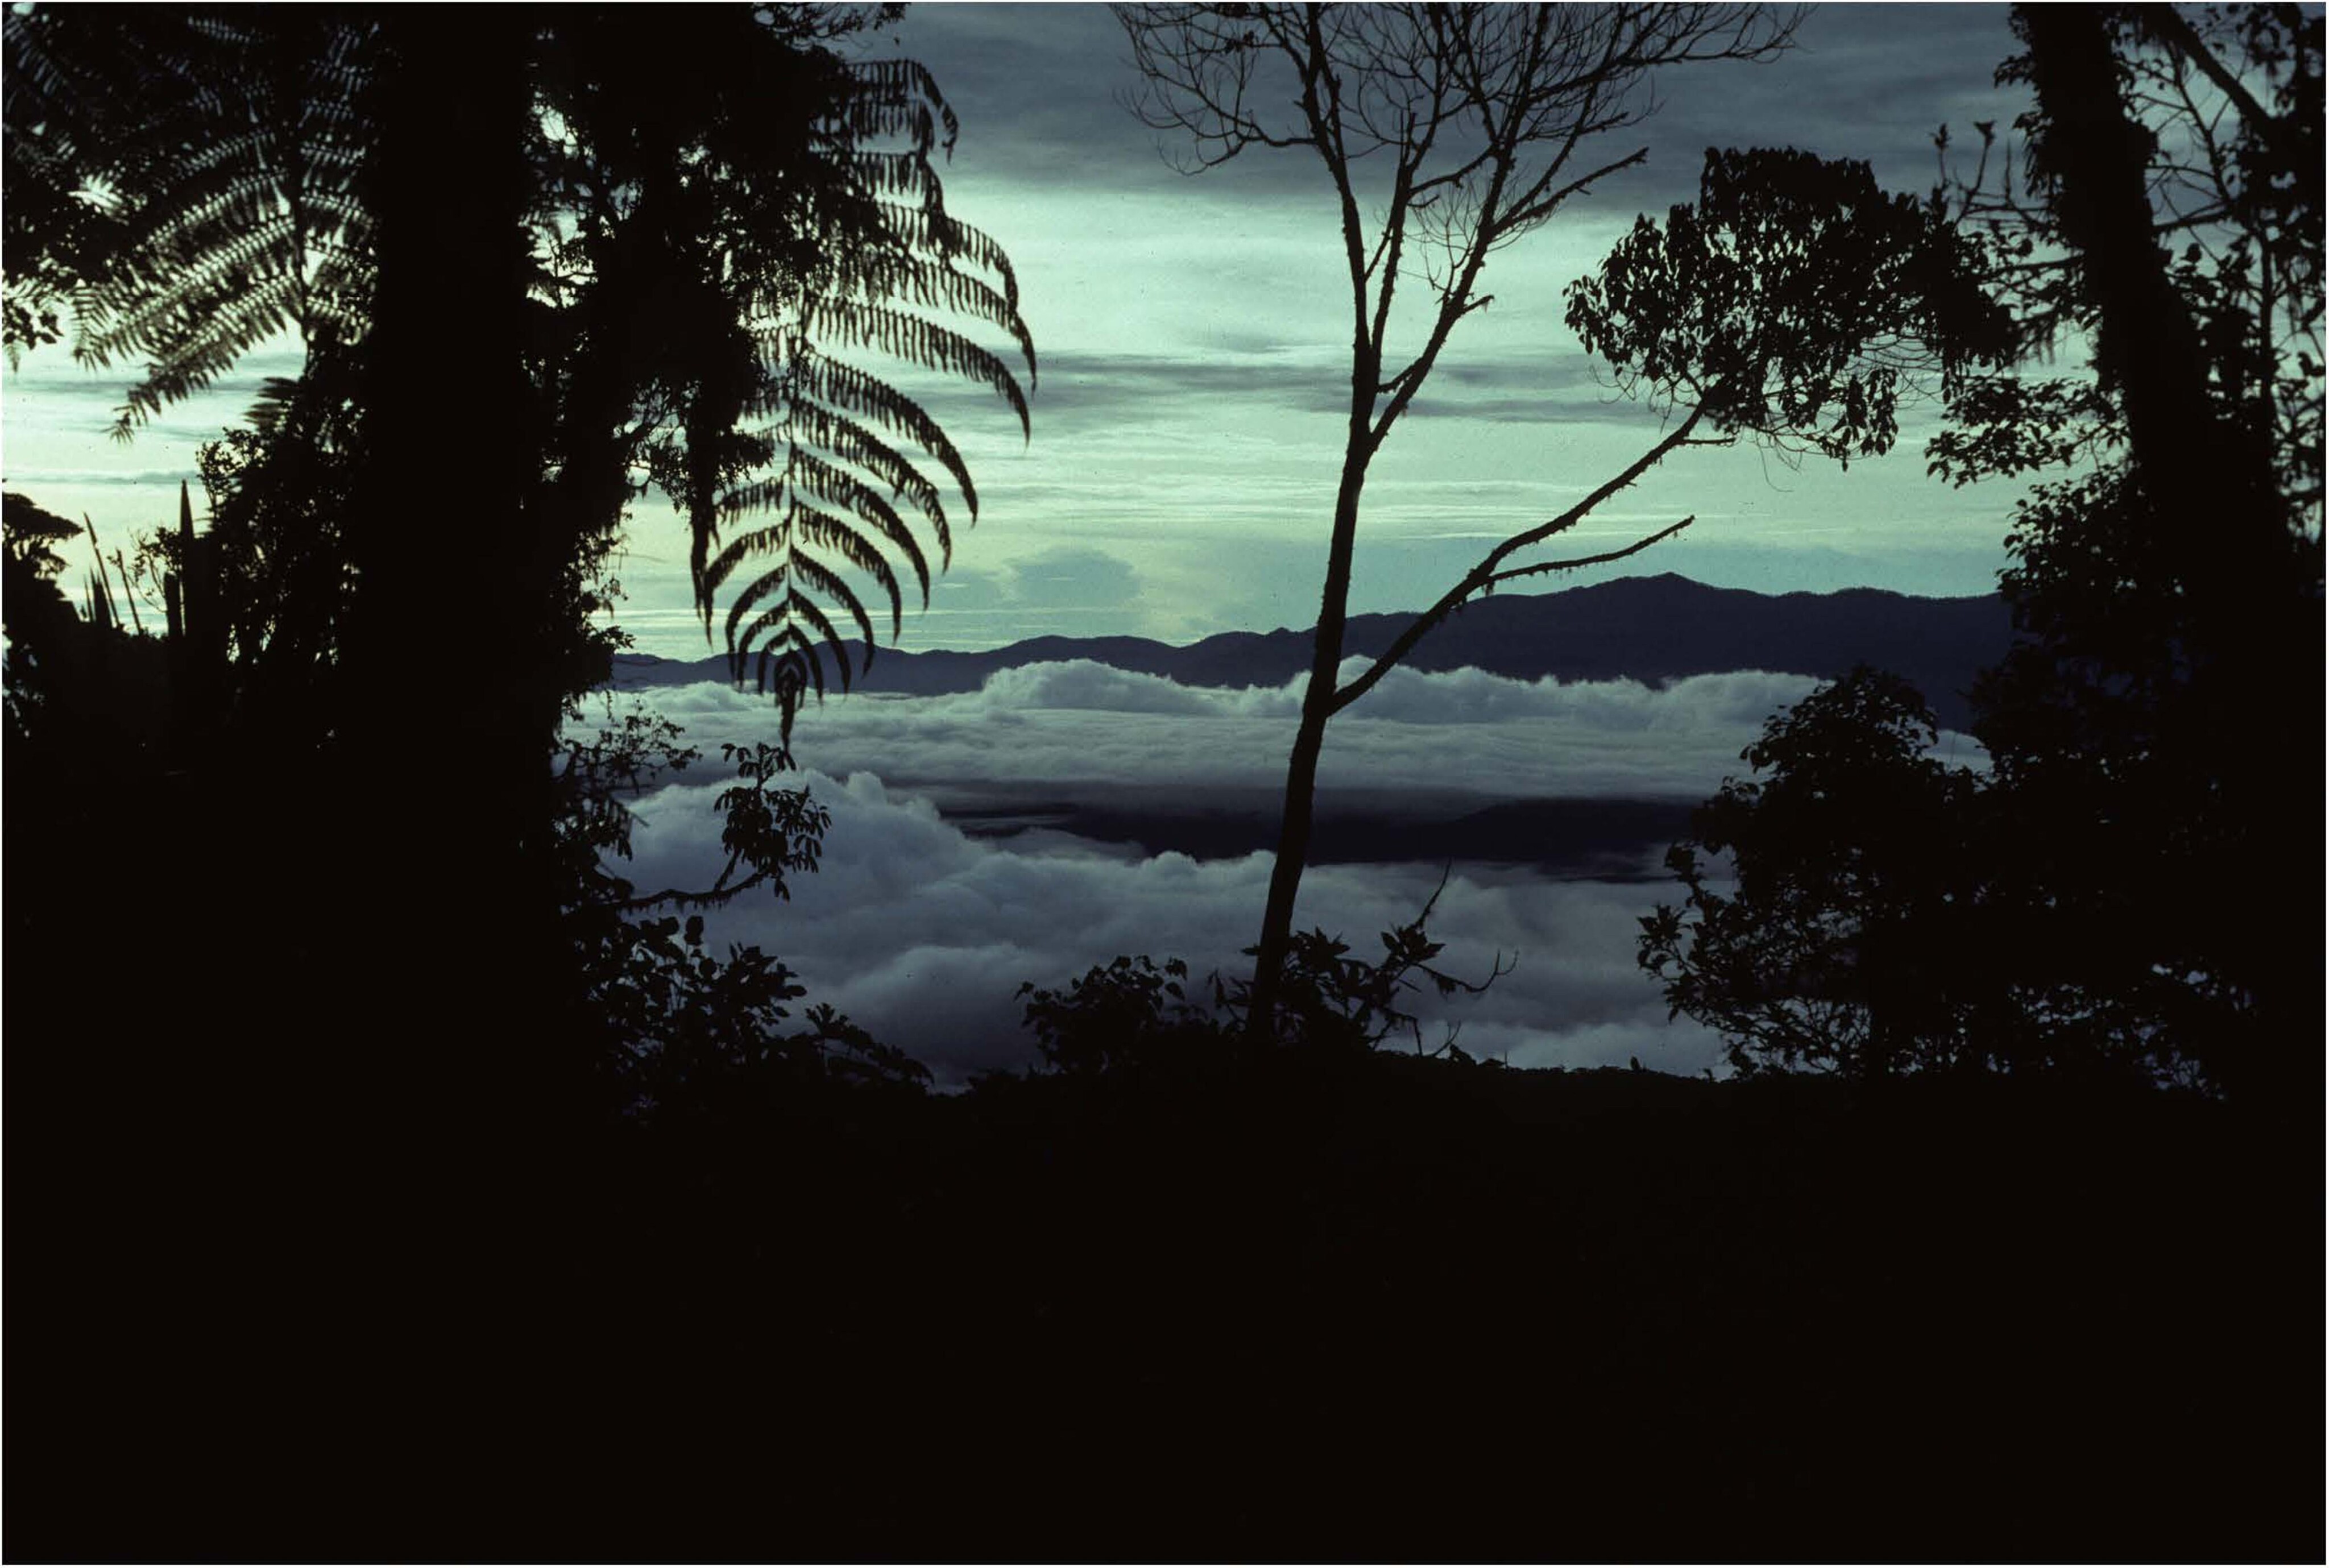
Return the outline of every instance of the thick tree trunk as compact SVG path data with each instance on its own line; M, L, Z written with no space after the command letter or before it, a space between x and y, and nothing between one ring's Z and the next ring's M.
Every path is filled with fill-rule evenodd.
M347 708L335 785L344 852L334 911L346 937L327 969L345 1029L335 1053L363 1072L367 1092L350 1152L352 1197L417 1306L458 1286L473 1310L415 1337L409 1372L422 1388L482 1351L492 1319L523 1296L543 1237L557 1055L572 1043L545 843L551 824L550 746L558 693L542 690L542 612L554 591L537 502L542 443L527 356L529 11L417 6L384 14L389 53L369 194L377 224L378 289L364 351L367 484L348 526L357 577L345 648Z
M2119 391L2144 521L2165 559L2167 533L2185 590L2180 643L2192 671L2181 757L2163 760L2187 774L2188 814L2210 837L2161 873L2180 885L2156 901L2167 918L2194 923L2230 978L2256 1000L2256 1038L2224 1043L2211 1069L2242 1097L2318 1105L2322 950L2317 905L2305 917L2280 914L2285 865L2317 859L2301 843L2318 844L2318 796L2286 758L2318 752L2320 600L2305 589L2277 487L2268 425L2227 415L2210 392L2211 361L2160 246L2147 188L2152 137L2124 103L2105 7L2039 4L2017 7L2016 20L2031 47L2032 80L2044 122L2037 157L2055 183L2053 210L2079 258L2083 290L2097 316L2097 371ZM2240 922L2239 937L2221 935L2226 920Z
M394 14L372 195L378 226L378 292L367 345L367 442L372 478L350 531L358 579L347 646L351 780L371 813L368 852L352 868L360 925L372 947L358 960L410 1066L483 1089L522 1039L543 890L533 885L547 806L545 715L533 676L540 573L532 489L539 475L539 441L525 357L526 51L523 13L423 7Z

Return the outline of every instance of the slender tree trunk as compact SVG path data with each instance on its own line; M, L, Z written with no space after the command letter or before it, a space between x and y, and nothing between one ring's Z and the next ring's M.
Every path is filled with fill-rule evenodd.
M1285 960L1290 945L1293 914L1313 830L1316 769L1337 687L1337 671L1343 657L1359 502L1371 455L1364 445L1363 424L1354 420L1338 493L1327 568L1304 706L1289 760L1280 829L1258 952L1247 1026L1249 1038L1260 1041L1272 1038ZM1364 368L1371 384L1372 366Z

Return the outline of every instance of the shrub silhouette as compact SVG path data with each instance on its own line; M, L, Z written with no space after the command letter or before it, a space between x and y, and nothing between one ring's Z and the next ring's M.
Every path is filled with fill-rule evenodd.
M1864 1077L1995 1061L2004 1043L1982 1027L1995 1020L1973 1000L1991 972L1966 945L1966 933L1985 889L1972 842L1980 781L1969 770L1947 767L1928 754L1938 732L1922 697L1897 677L1862 666L1772 718L1742 757L1762 779L1729 781L1693 817L1693 838L1671 849L1665 862L1689 890L1686 903L1642 917L1638 960L1662 984L1674 1014L1687 1014L1720 1032L1733 1069L1811 1068Z
M1462 980L1433 965L1445 945L1430 940L1426 925L1446 881L1414 919L1380 935L1384 955L1372 963L1351 956L1348 944L1319 928L1296 934L1289 947L1274 1028L1259 1039L1249 1027L1254 981L1210 976L1211 1007L1189 1000L1187 965L1179 958L1118 957L1052 991L1023 982L1017 995L1028 1000L1023 1018L1051 1071L1080 1078L1116 1074L1174 1057L1234 1059L1253 1050L1273 1050L1315 1060L1363 1055L1405 1033L1424 1054L1421 1022L1400 1005L1402 996L1428 980L1441 997L1482 993L1507 970L1500 956L1486 981ZM1431 1053L1468 1063L1452 1028Z

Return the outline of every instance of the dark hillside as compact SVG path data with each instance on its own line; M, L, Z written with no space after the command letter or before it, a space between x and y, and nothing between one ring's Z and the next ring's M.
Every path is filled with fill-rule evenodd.
M921 1112L927 1143L875 1147L732 1211L718 1318L757 1325L766 1391L728 1407L787 1413L729 1455L741 1484L766 1441L769 1532L724 1543L742 1554L1107 1560L2316 1560L2323 1550L2318 1160L2243 1131L2211 1107L2148 1096L2095 1100L1997 1083L1859 1094L1823 1081L1714 1084L1633 1073L1526 1074L1381 1056L1331 1066L1123 1085L1013 1081ZM694 1387L712 1388L743 1337L702 1340ZM863 1216L863 1229L825 1213L841 1255L799 1245L823 1204ZM715 1432L684 1401L657 1429Z
M30 1559L438 1557L605 1560L2309 1561L2323 1554L2318 1150L2198 1103L1994 1082L1856 1092L1823 1079L1717 1084L1627 1072L1523 1073L1381 1056L1228 1072L1194 1064L1140 1079L995 1081L966 1096L742 1106L609 1147L558 1231L570 1261L525 1299L474 1318L457 1356L387 1393L357 1440L316 1451L270 1422L328 1394L243 1376L204 1442L141 1479L138 1507L75 1490L103 1479L70 1457L106 1421L100 1407L14 1452L11 1490L52 1505L15 1514L13 1554ZM272 1501L257 1509L239 1478L263 1457Z

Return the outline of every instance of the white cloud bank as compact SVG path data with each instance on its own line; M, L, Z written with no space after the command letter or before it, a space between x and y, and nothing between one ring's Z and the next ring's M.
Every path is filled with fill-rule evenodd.
M1483 802L1544 797L1699 801L1740 767L1740 754L1775 709L1800 700L1816 683L1806 677L1749 671L1693 677L1657 689L1633 681L1514 681L1468 669L1438 674L1397 669L1331 727L1321 766L1321 789L1393 796L1469 796ZM848 696L806 712L795 746L802 764L837 777L870 770L893 784L1012 795L1119 786L1168 787L1182 792L1277 790L1301 701L1298 684L1232 690L1193 687L1084 660L999 671L978 692L929 698ZM766 699L711 683L655 691L655 704L703 740L773 737L776 720ZM1944 753L1972 761L1979 750L1967 737L1945 737Z
M1195 974L1242 972L1267 893L1268 858L1147 857L1043 831L999 840L971 837L941 817L938 803L1152 802L1273 810L1299 700L1298 687L1205 690L1080 660L999 671L978 692L930 699L845 698L804 713L795 738L806 781L834 816L820 872L799 879L788 905L755 895L707 918L716 942L756 943L794 967L815 1000L829 1001L953 1082L977 1069L1023 1066L1034 1053L1014 994L1023 980L1052 988L1121 953L1185 958ZM1713 791L1774 709L1802 699L1814 681L1753 671L1693 678L1657 690L1635 682L1517 681L1467 670L1441 675L1398 670L1333 726L1322 770L1321 793L1419 812L1536 796L1700 801ZM1415 998L1420 1015L1462 1022L1465 1049L1525 1066L1643 1064L1692 1074L1717 1060L1714 1038L1685 1020L1670 1026L1656 987L1635 964L1636 918L1678 892L1670 882L1562 880L1516 868L1457 865L1431 922L1456 973L1485 976L1500 953L1519 963L1481 999ZM773 737L777 720L767 699L710 683L647 693L709 755L692 777L642 800L630 877L641 887L702 885L717 869L719 743ZM1338 934L1363 957L1379 953L1376 934L1416 915L1439 878L1439 865L1315 866L1306 875L1297 923ZM1942 756L1978 762L1971 739L1948 736Z
M753 895L706 917L712 944L755 943L794 967L808 989L955 1083L978 1069L1023 1066L1034 1056L1014 992L1023 980L1051 988L1121 953L1184 957L1196 975L1242 972L1239 949L1252 941L1269 878L1267 856L1200 862L1177 853L1131 859L1064 839L977 840L942 821L929 800L891 790L870 773L838 781L816 773L803 777L834 817L819 872L798 879L788 904ZM1715 1060L1712 1039L1686 1022L1669 1028L1655 990L1634 964L1634 921L1662 891L1655 885L1611 885L1458 868L1443 892L1431 925L1455 973L1484 977L1500 953L1519 963L1483 997L1444 1003L1429 991L1414 999L1419 1015L1461 1023L1464 1047L1521 1066L1622 1065L1630 1055L1664 1070L1694 1072ZM1329 866L1307 873L1297 920L1342 935L1360 955L1379 953L1376 933L1415 915L1438 879L1438 868ZM642 802L630 874L644 887L704 882L717 868L715 784L670 786Z

